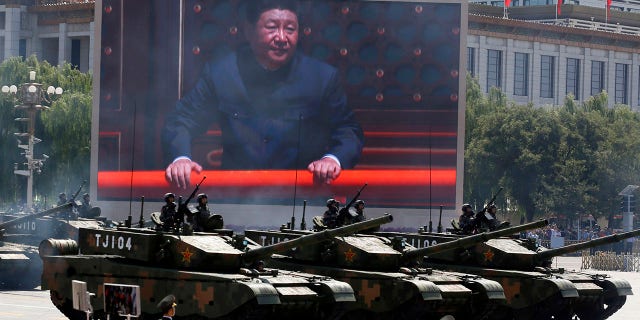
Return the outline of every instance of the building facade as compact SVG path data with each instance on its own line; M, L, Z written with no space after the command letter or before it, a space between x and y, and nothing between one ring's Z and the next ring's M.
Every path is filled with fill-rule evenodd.
M0 1L0 60L15 56L21 56L25 57L35 54L40 60L45 60L54 65L69 62L81 71L85 72L91 70L93 64L94 30L94 1L84 0L16 0L12 1Z
M640 12L640 0L613 0L611 12L607 16L595 1L565 1L559 16L556 10L555 0L513 0L508 19L504 18L504 1L471 1L482 4L470 4L467 44L467 71L477 78L485 93L493 86L498 87L513 101L537 105L562 104L569 93L580 102L604 90L609 94L609 104L626 104L635 109L640 108ZM0 58L35 55L53 65L69 62L83 72L91 70L93 65L94 31L94 0L12 0L0 2Z
M620 104L628 105L637 110L640 105L640 28L589 20L568 18L552 19L539 15L537 20L525 20L528 7L516 12L518 18L503 19L502 12L487 6L470 6L469 27L467 42L467 71L478 80L482 89L488 92L491 87L498 87L512 100L521 104L531 103L535 105L560 105L569 94L576 100L583 101L603 91L608 93L609 105ZM547 15L553 15L556 7L548 6ZM593 14L599 13L597 9L591 8ZM640 14L633 15L640 21Z

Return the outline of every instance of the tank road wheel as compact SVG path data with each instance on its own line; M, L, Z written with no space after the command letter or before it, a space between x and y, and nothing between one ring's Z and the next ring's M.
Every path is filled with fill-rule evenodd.
M617 311L625 304L626 300L626 296L617 296L603 300L602 298L592 303L581 305L576 308L576 314L580 320L602 320L606 319L612 315Z
M342 318L342 320L361 320L378 319L382 317L378 316L377 316L373 313L369 311L365 310L354 310L352 311L346 312Z
M253 300L244 304L227 315L220 318L226 320L249 320L268 319L275 314L274 313L273 306L269 305L263 306L258 305L257 301Z
M519 320L548 320L552 319L557 320L568 320L572 319L574 313L570 300L563 298L558 294L556 294L548 298L542 302L519 310L514 310L514 319Z
M626 300L626 296L616 296L616 297L608 299L605 300L605 305L602 319L606 319L608 318L616 312L625 304Z

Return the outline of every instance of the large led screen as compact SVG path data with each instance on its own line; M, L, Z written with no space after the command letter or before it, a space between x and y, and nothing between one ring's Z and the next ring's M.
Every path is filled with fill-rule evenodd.
M287 0L275 8L253 6L264 1L212 0L102 0L96 5L100 41L95 54L99 67L95 79L98 86L94 109L99 111L94 132L98 147L93 160L98 201L125 201L140 195L159 200L166 191L185 196L206 176L200 188L215 203L286 204L307 200L312 204L321 204L330 197L348 201L366 184L361 196L369 206L409 208L454 207L461 180L462 136L464 113L464 69L461 65L465 40L467 7L465 1L294 1L294 9ZM185 190L167 180L167 167L186 156L203 168L191 172L190 183Z

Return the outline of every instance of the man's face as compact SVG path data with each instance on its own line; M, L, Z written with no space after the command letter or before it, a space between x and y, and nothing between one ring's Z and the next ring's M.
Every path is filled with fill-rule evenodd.
M298 20L296 14L290 10L272 9L262 13L259 19L250 31L247 37L259 63L270 70L276 70L285 65L293 56L296 49L298 38Z

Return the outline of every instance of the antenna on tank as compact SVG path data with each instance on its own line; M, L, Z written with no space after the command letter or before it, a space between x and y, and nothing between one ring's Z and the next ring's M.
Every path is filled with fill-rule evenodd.
M295 228L295 213L297 193L297 188L299 160L301 137L301 126L302 116L300 113L298 120L298 135L296 151L295 170L294 192L293 197L293 204L292 215L289 228L293 231Z
M428 149L429 183L429 217L428 232L433 232L432 211L432 156L432 131L431 126L428 126Z
M131 167L130 186L129 209L129 213L125 224L130 229L132 222L132 210L133 188L133 177L134 173L135 155L136 128L137 110L137 104L135 100L134 103L133 126L133 132L131 146Z

